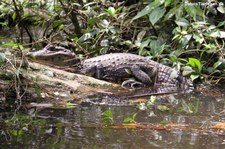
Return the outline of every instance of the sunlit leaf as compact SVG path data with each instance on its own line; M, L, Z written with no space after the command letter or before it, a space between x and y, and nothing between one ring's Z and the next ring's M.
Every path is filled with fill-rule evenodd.
M192 67L196 67L198 70L200 72L202 68L201 62L197 59L195 58L190 58L189 57L188 62Z

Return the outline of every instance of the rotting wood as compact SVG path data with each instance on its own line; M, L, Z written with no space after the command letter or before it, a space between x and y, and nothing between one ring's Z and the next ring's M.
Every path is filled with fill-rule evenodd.
M115 89L120 87L119 85L100 80L91 77L78 74L72 73L62 70L54 68L48 66L33 62L29 62L29 69L21 72L23 80L22 78L23 83L27 84L28 87L26 91L32 94L37 94L37 86L40 90L39 95L37 95L37 97L45 99L56 99L57 103L59 101L69 101L78 99L86 97L86 96L100 92L108 92L110 89L115 90ZM7 71L13 73L13 70L7 69ZM4 73L6 72L1 72Z

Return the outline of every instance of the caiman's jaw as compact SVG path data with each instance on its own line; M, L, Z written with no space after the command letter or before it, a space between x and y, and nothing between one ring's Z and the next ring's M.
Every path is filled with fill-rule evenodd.
M62 47L56 46L49 44L41 50L34 52L29 52L26 56L30 59L34 61L39 62L46 64L51 64L59 66L73 65L76 61L77 60L76 55L69 50Z

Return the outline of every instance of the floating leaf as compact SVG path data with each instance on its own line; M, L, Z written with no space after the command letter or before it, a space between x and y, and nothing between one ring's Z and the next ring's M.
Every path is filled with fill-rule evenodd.
M123 122L126 123L134 123L135 121L135 120L137 113L134 113L132 116L132 117L125 118Z
M113 115L111 110L106 110L108 111L104 111L102 115L108 117L112 117Z

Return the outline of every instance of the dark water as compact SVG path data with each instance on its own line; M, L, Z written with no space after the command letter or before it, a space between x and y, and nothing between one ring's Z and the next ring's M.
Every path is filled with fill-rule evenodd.
M167 149L175 149L179 148L186 149L220 149L225 148L225 134L223 130L219 129L212 129L211 126L225 120L223 111L225 106L224 102L225 97L222 91L219 94L215 93L209 94L200 92L181 95L170 96L159 98L158 96L156 102L145 110L141 110L137 107L138 103L135 105L125 105L121 106L84 104L79 105L74 108L70 109L34 108L27 109L21 113L15 114L11 113L1 112L0 148L46 149L69 149L92 148L97 149L101 148L118 149L124 148L141 149L156 149L160 148ZM104 120L103 112L108 110L111 111L112 115L111 120L111 124L115 126L122 126L124 119L130 117L135 113L137 113L135 120L136 123L141 124L151 124L156 125L162 123L173 124L187 124L191 125L183 129L176 128L169 130L160 130L152 128L137 128L133 129L125 128L102 127L107 125ZM167 111L159 110L158 106L165 106L169 108ZM154 112L154 116L150 115Z

